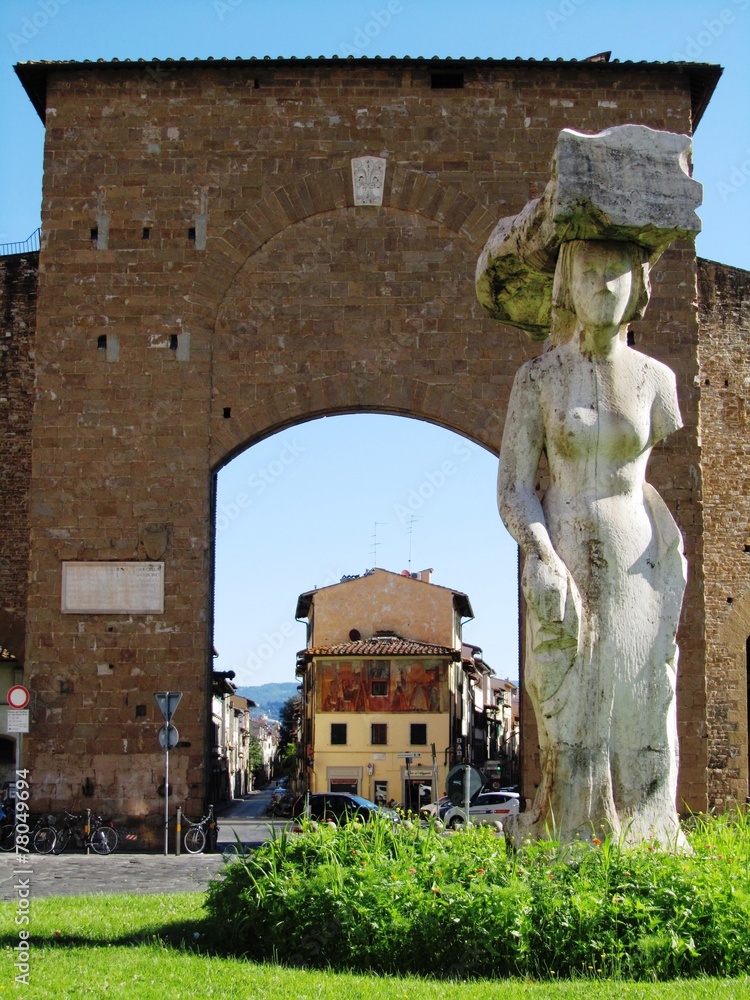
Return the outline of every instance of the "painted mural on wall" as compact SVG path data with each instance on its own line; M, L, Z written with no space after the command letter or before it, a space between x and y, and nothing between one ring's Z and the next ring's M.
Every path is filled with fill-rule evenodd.
M325 661L319 664L317 672L317 703L321 712L414 712L436 713L448 711L448 683L447 664L434 661L408 661L379 660Z

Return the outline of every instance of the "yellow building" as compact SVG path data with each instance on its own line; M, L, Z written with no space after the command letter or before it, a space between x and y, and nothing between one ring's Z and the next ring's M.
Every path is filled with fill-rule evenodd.
M442 794L448 769L455 763L468 760L472 754L476 692L484 679L475 659L462 659L462 622L474 616L467 595L430 583L431 571L401 575L376 568L362 577L346 578L338 584L300 595L296 618L308 620L307 648L298 654L297 675L302 678L304 721L301 736L306 784L310 791L347 791L384 803L393 801L412 809Z

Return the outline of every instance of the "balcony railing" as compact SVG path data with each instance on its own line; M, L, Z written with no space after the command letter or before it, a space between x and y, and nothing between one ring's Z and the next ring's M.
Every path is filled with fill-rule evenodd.
M40 249L40 239L41 229L38 228L24 241L0 244L0 257L37 251Z

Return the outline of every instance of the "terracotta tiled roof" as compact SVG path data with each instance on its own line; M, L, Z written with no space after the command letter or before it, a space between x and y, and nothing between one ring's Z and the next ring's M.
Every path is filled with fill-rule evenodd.
M375 636L371 638L308 649L304 652L310 656L390 657L397 656L441 656L452 657L456 651L449 647L419 642L391 636Z

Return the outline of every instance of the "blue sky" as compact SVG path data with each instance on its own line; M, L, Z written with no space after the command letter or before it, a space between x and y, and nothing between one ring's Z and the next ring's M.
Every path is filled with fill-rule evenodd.
M750 270L750 0L632 0L616 3L606 0L317 0L1 0L0 23L0 243L24 239L39 225L43 129L11 67L19 61L42 59L239 56L376 55L582 58L609 49L618 60L687 60L720 64L726 70L694 138L695 176L704 184L703 229L697 243L700 255ZM293 679L294 652L304 644L304 629L293 620L297 594L376 565L393 570L435 568L434 582L468 593L477 616L464 632L501 676L517 676L516 550L497 517L494 498L495 458L440 428L403 418L359 414L302 424L249 449L220 474L217 543L216 638L221 669L235 669L242 684ZM356 470L366 464L388 475L369 477L366 489ZM236 504L242 493L252 502Z

